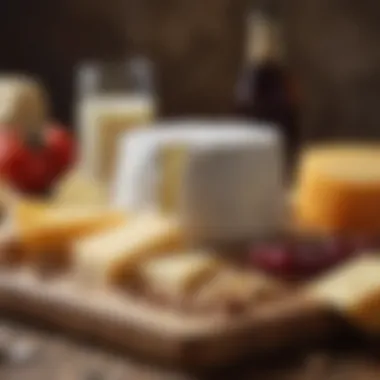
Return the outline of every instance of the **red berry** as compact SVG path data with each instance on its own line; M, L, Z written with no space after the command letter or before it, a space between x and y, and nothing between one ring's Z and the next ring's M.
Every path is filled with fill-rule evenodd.
M265 244L259 245L253 248L251 252L251 260L253 265L267 272L283 276L291 276L294 271L294 257L291 245L286 244L282 243L276 243L274 244Z

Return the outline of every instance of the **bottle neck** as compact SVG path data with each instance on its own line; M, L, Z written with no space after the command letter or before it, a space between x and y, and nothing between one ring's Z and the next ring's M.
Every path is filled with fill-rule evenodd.
M281 64L283 55L281 49L279 28L273 20L258 11L249 16L248 20L247 35L246 60L247 64L259 65L270 62Z

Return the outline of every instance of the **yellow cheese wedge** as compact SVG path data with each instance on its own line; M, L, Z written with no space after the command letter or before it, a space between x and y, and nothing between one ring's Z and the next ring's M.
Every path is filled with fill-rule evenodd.
M118 284L127 282L130 274L134 271L139 263L181 247L183 243L183 232L181 227L177 220L169 218L156 214L145 214L137 216L125 225L104 233L77 242L74 247L74 271L78 279L90 282L94 284L103 284L109 282Z
M102 208L71 208L48 206L44 202L22 201L17 203L13 212L13 224L18 242L25 252L25 258L29 260L37 260L40 254L49 253L52 257L62 251L67 251L71 243L76 239L102 231L106 231L122 224L125 224L128 218L124 213L118 211L106 210Z
M297 180L295 210L297 224L304 227L309 231L326 233L363 234L378 234L380 230L380 146L366 145L333 145L317 147L307 150L302 156Z
M53 202L58 205L65 206L71 206L75 205L80 207L87 206L96 207L108 205L108 196L106 186L102 183L85 175L80 170L75 170L75 171L68 173L58 185L55 189L53 197Z
M197 251L181 252L179 251L164 257L155 258L144 263L138 269L139 273L144 285L150 292L167 298L173 300L180 300L184 297L195 294L204 283L212 279L218 273L222 266L222 262L211 256L209 252Z
M308 295L321 301L340 312L352 322L365 330L380 332L380 257L373 255L365 255L346 264L331 272L309 285L306 291Z

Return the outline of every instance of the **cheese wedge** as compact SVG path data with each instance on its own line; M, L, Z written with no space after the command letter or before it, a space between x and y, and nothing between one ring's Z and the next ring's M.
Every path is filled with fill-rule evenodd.
M46 260L46 254L53 259L63 251L66 256L72 242L76 239L102 231L110 229L125 223L128 218L124 213L117 211L112 211L99 208L75 208L51 207L39 202L25 201L16 205L14 212L13 226L15 230L17 241L24 251L25 260L30 261Z
M198 293L194 299L194 306L200 309L207 308L215 309L218 308L233 310L241 310L250 306L256 305L278 296L285 290L282 284L265 275L255 272L247 272L239 270L227 269L219 273L210 283L206 284Z
M332 145L313 148L306 151L301 158L301 162L297 181L296 192L295 212L298 226L303 226L309 231L313 231L321 233L341 233L349 235L358 234L378 234L380 230L380 146L367 145Z
M53 202L58 205L63 206L89 206L93 207L106 206L108 203L108 196L106 186L100 182L82 173L78 170L68 173L55 189L53 197Z
M142 264L138 271L145 287L150 293L158 295L173 301L178 301L184 298L195 294L204 283L212 279L220 270L222 266L221 262L207 252L201 251L191 251L187 252L176 252L167 256L150 260Z
M306 291L308 295L325 303L336 310L340 312L352 322L365 330L380 332L380 257L373 255L366 255L349 262L328 274L310 285Z
M74 247L74 271L78 279L95 284L113 283L124 284L128 281L129 277L136 269L137 265L142 263L147 260L164 254L171 250L180 248L183 242L183 232L181 227L176 219L167 218L158 214L145 214L137 216L130 222L111 231L88 238L77 242Z

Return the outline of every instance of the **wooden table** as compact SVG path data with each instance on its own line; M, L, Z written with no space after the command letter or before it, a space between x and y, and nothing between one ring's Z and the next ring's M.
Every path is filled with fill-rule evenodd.
M375 380L380 380L380 350L378 345L355 341L351 338L346 341L340 339L330 343L336 346L329 350L325 348L317 348L305 350L301 352L284 355L263 361L250 360L236 367L218 370L213 373L201 374L192 374L170 369L156 367L140 361L122 356L109 350L62 335L55 332L33 327L6 319L0 319L0 348L5 347L6 354L0 359L0 380L201 380L205 379L262 380Z

